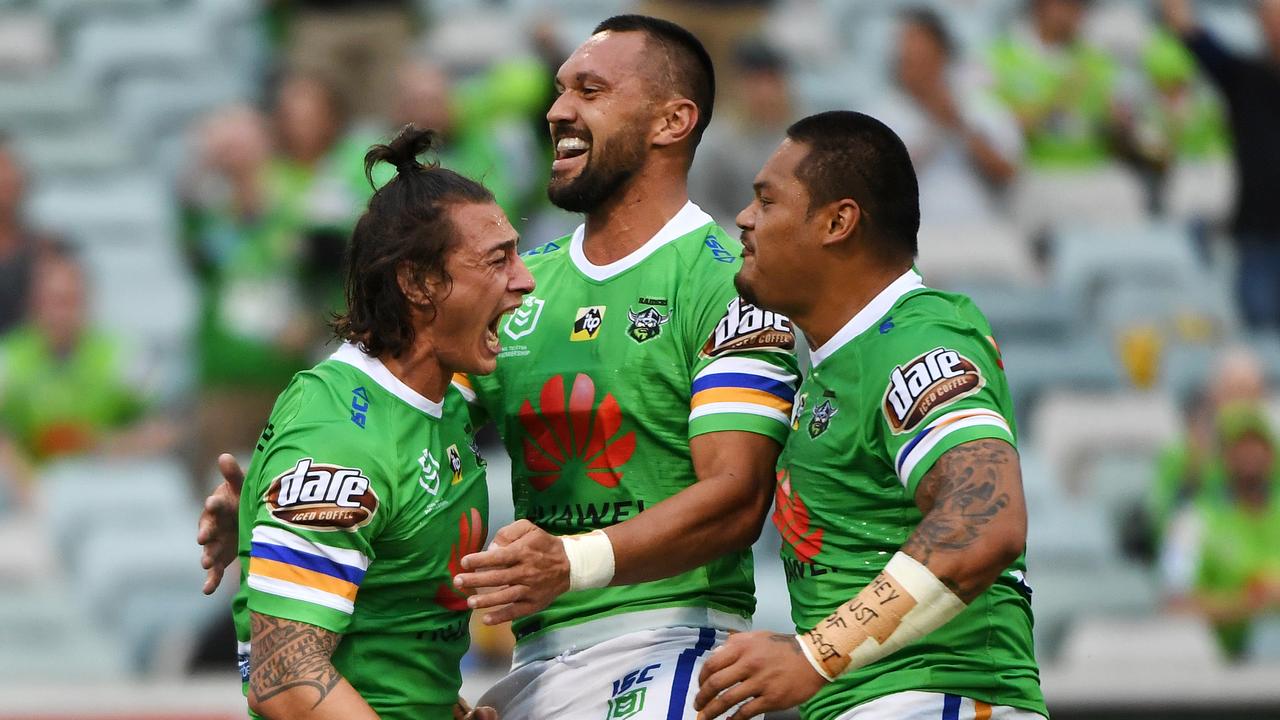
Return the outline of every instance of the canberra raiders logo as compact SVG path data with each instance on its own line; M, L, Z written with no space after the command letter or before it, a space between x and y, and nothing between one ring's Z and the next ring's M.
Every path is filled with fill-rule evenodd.
M811 419L808 425L808 431L811 437L815 439L825 432L828 428L832 419L839 411L829 400L825 400L822 404L814 407Z
M638 313L628 309L628 315L630 322L626 332L628 336L638 343L643 343L658 337L662 333L662 328L670 319L670 314L664 315L655 307L648 307Z

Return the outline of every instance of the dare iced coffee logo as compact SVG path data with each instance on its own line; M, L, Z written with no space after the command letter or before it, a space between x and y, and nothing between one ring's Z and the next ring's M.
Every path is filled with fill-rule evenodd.
M264 496L264 501L275 518L287 524L320 531L353 530L366 525L378 510L379 500L368 479L360 469L329 465L315 464L312 458L303 458L291 469L276 477Z
M895 434L905 433L915 428L934 411L980 390L984 382L977 365L956 351L940 347L892 369L883 402L883 412Z

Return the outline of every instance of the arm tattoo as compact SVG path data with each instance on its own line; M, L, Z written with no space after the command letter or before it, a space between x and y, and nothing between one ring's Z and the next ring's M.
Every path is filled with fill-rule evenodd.
M779 643L796 655L800 655L802 651L799 645L796 641L796 636L791 634L779 633L773 633L768 636L768 640L774 643Z
M956 552L965 550L978 538L983 526L989 523L1009 505L1010 498L1005 489L1010 464L1016 469L1017 462L1016 451L1006 442L993 439L985 439L962 444L946 452L922 478L916 493L916 501L925 516L902 549L926 565L934 552ZM943 578L950 588L953 582Z
M312 708L324 701L342 678L330 662L330 658L340 639L339 635L312 625L259 614L251 612L251 629L252 635L250 689L260 703L296 687L314 688L318 696Z

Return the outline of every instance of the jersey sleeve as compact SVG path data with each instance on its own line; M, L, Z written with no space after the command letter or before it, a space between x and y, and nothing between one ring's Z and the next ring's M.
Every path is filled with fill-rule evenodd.
M881 393L866 400L874 408L876 435L906 492L913 497L921 478L944 453L963 443L991 437L1016 445L1012 405L995 341L985 329L969 326L931 323L922 327L906 328L879 337L886 340L883 346L864 350L875 356L868 366Z
M698 308L684 329L687 345L691 349L689 438L716 431L747 431L765 435L783 443L790 429L789 420L798 381L798 365L794 354L795 336L790 321L783 315L759 309L737 296L727 278L721 277L721 287L709 287L698 300Z
M480 428L488 421L490 414L484 402L484 398L493 397L496 389L496 380L493 375L485 376L473 376L455 372L451 382L454 388L457 389L467 403L473 427Z
M345 430L322 424L277 431L269 424L250 472L257 494L241 500L253 505L240 511L251 518L247 586L248 608L255 612L314 625L341 634L348 628L364 576L375 559L374 541L388 524L393 511L392 484L370 448L361 448Z

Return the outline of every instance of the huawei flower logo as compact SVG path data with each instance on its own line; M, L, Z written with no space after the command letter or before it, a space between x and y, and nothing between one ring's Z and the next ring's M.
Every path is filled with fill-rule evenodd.
M462 611L467 609L466 597L474 592L461 590L452 585L452 578L465 571L460 563L464 556L481 550L486 536L485 525L478 508L471 508L459 517L459 541L452 546L448 565L449 576L447 581L439 585L435 598L437 604L449 610Z
M809 511L800 496L792 490L789 470L780 470L777 474L777 486L775 498L775 511L772 518L784 541L791 546L799 561L811 563L821 551L824 531L820 528L810 531Z
M583 473L592 480L607 488L616 487L622 478L620 468L631 458L636 446L635 433L630 431L618 437L622 422L622 412L615 398L607 392L597 405L595 383L586 374L577 374L566 399L564 376L553 376L542 388L537 412L526 398L517 414L526 434L523 440L524 460L529 472L529 481L536 490L545 490L566 474Z

